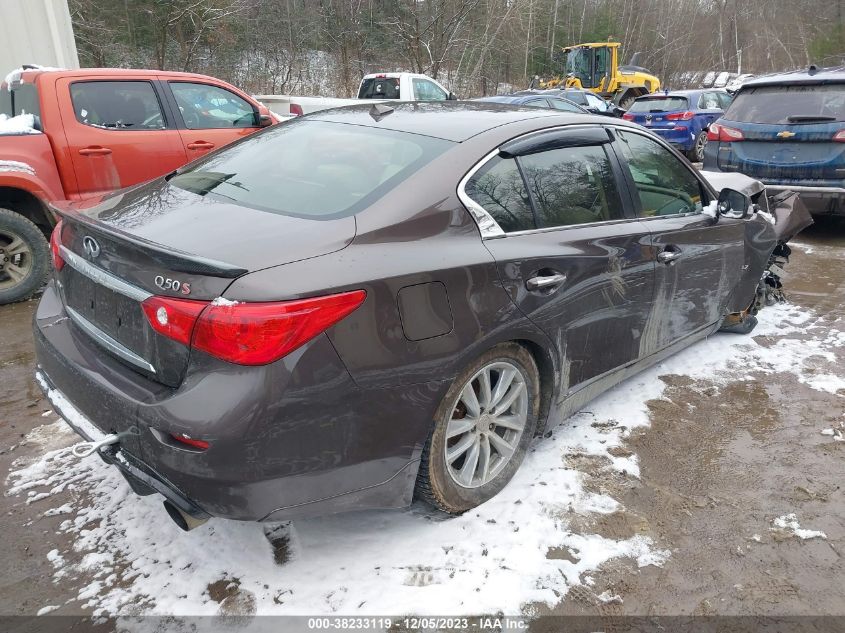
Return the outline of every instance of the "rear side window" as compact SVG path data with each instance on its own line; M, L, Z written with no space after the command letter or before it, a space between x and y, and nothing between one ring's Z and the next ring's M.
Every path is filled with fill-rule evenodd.
M40 107L37 89L34 84L28 83L22 83L17 88L10 90L6 88L0 89L0 114L4 114L10 118L23 114L32 114L36 116L40 116Z
M825 85L799 85L767 86L744 89L736 96L725 114L725 119L740 122L771 124L785 124L807 122L845 121L845 84L827 84Z
M602 146L585 146L557 149L518 158L536 211L538 227L569 226L624 218L624 214L609 159Z
M514 159L507 159L497 156L485 164L466 184L465 193L488 212L505 232L511 232L534 229L535 223L525 184Z
M75 115L80 123L98 128L128 130L159 130L165 128L165 123L159 102L151 83L144 81L88 81L71 83L70 92Z
M701 109L720 109L721 105L719 99L718 93L704 93L700 96L698 107Z
M207 84L183 82L170 82L169 85L176 101L186 127L190 129L217 129L258 127L258 115L251 104L239 96L223 88Z
M233 201L239 204L273 213L318 219L326 219L351 215L367 207L451 146L453 142L426 136L363 126L318 121L298 120L279 125L230 146L172 177L170 184L199 195Z
M668 112L688 109L688 100L683 97L652 97L645 99L638 99L630 107L629 112Z
M703 198L704 191L701 184L684 164L672 153L657 142L639 134L618 130L619 146L630 170L640 201L639 217L665 216L701 212L703 203L708 203Z
M400 99L400 78L365 78L360 87L358 97L360 99Z

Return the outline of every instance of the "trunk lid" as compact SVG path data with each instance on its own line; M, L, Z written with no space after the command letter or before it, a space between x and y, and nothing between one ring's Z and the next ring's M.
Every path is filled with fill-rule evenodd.
M325 254L345 247L356 234L353 216L327 220L307 219L266 212L197 195L171 186L163 180L113 195L92 206L72 205L58 210L63 219L60 240L65 266L57 274L61 295L73 321L101 347L147 377L173 387L180 385L188 364L190 348L153 331L140 304L151 295L210 301L222 295L233 279L248 272Z

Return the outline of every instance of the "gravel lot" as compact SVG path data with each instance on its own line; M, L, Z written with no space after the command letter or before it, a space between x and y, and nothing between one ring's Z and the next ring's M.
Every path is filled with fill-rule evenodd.
M65 448L74 442L34 383L30 324L35 302L0 307L0 470L3 474L0 606L1 615L68 614L333 614L433 614L524 613L536 619L531 630L554 630L542 620L548 614L594 615L610 622L619 615L762 614L776 615L845 614L845 591L841 556L845 547L845 441L845 223L823 222L798 236L785 283L791 303L766 310L752 337L718 334L623 384L538 441L519 475L497 499L459 518L446 518L418 504L408 512L360 513L283 525L253 525L213 520L187 535L170 523L156 498L134 498L120 478L95 458L72 459Z

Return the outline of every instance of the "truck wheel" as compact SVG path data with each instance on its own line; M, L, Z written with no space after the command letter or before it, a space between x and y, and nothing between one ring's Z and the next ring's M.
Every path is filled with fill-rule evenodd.
M11 303L27 299L43 286L49 271L50 252L48 243L40 229L32 222L20 214L8 209L0 208L0 304Z
M416 486L417 495L442 511L457 514L482 504L502 490L518 469L534 436L538 420L539 392L538 370L532 356L522 347L514 343L496 346L474 362L456 378L437 410L434 428L423 450Z

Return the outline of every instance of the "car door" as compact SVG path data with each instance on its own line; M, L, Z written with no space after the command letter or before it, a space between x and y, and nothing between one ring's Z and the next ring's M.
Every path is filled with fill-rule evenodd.
M259 113L250 102L224 87L198 81L165 80L165 84L169 88L172 106L180 120L180 135L189 160L193 160L202 156L213 150L224 146L242 137L253 133L260 129Z
M712 202L712 195L693 169L663 143L644 133L629 129L617 129L614 148L622 160L637 215L651 233L651 244L656 260L655 297L644 335L644 351L652 353L721 321L730 294L740 278L744 261L744 221L703 213L703 209Z
M186 154L179 135L163 104L154 81L146 79L123 79L97 75L97 78L64 78L57 81L57 94L64 132L77 183L77 197L88 198L154 178L174 170L186 162Z
M561 396L616 368L636 360L640 355L640 341L653 293L654 267L648 228L629 214L620 186L621 172L609 149L608 131L593 126L543 133L510 142L468 179L464 193L495 218L505 235L485 240L485 244L496 260L502 282L521 311L555 341L563 370Z

